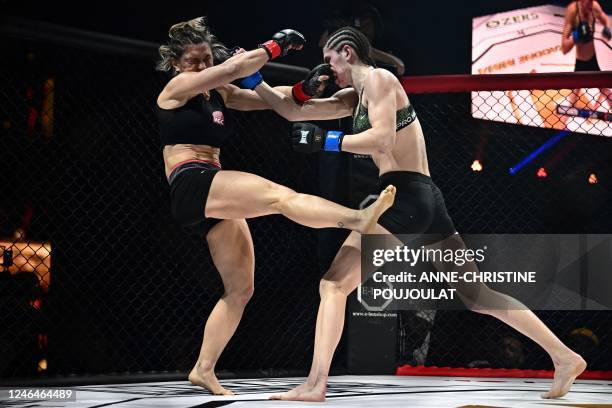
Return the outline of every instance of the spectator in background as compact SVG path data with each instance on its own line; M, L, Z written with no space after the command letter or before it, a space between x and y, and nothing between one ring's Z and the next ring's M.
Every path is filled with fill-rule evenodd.
M609 20L598 1L592 0L577 0L570 3L566 9L565 20L562 35L561 49L564 54L569 53L575 45L576 51L575 72L601 71L597 58L594 40L596 20L603 25L602 36L609 42L612 37L609 26ZM595 98L591 95L581 90L574 90L567 99L571 107L579 109L587 109L583 112L598 111L601 106L606 111L611 107L604 105L606 101L611 101L612 91L608 88L601 88L599 95ZM580 111L575 111L572 115L581 115Z
M602 33L606 40L610 41L612 35L610 31L608 18L602 9L598 1L592 0L580 0L573 1L567 6L564 26L562 34L562 52L566 54L571 51L574 46L576 47L576 56L575 71L599 71L601 70L598 64L594 45L595 23L596 20L604 26Z

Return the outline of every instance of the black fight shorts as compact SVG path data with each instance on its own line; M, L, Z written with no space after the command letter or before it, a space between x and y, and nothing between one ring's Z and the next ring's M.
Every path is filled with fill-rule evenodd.
M600 67L599 67L596 55L594 55L590 60L586 61L584 61L576 59L575 66L575 72L601 71Z
M220 168L212 164L204 162L187 162L176 166L172 171L168 179L170 185L171 201L171 212L174 219L178 224L187 230L200 236L205 237L212 227L223 220L211 218L206 218L204 210L212 182Z
M379 218L378 223L394 235L401 234L410 234L415 241L410 241L419 245L428 245L442 240L456 233L455 227L447 211L442 193L429 176L419 173L407 171L391 171L380 176L380 191L390 184L394 185L397 190L394 204ZM418 239L413 236L424 235Z

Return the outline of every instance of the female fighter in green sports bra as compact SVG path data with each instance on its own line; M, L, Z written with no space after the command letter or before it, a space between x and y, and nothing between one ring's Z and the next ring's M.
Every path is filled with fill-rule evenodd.
M323 99L308 99L315 92L304 92L329 76L317 75L322 70L321 65L301 84L294 89L293 98L262 83L254 89L278 113L291 121L339 118L354 115L354 135L345 135L337 131L326 131L308 123L295 123L292 137L295 149L307 152L320 150L370 154L380 170L380 184L393 183L397 189L395 204L381 216L373 233L382 234L421 234L447 247L463 247L462 242L447 212L442 194L430 178L424 138L419 121L399 81L389 72L375 68L369 54L369 44L363 33L347 26L331 35L323 50L324 61L330 64L338 86L343 88L331 97ZM346 298L361 282L360 238L358 233L352 232L342 246L329 269L320 282L320 303L316 324L314 354L310 373L305 383L273 399L315 401L325 401L327 380L332 358L343 329ZM537 316L516 300L482 285L471 284L460 289L470 301L468 307L477 312L489 314L501 320L532 339L548 352L554 362L555 374L551 389L541 396L545 398L560 397L568 392L574 380L586 367L585 361L561 342ZM471 293L478 293L478 300L469 299ZM294 98L303 103L295 103Z

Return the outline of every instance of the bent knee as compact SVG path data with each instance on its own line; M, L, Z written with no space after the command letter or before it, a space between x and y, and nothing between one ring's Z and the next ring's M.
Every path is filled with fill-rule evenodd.
M290 188L276 183L270 182L266 190L265 194L271 206L277 210L281 210L285 202L293 197L297 194L295 191Z
M240 307L245 307L248 303L252 297L254 293L254 285L255 284L251 283L237 288L226 291L225 295L226 301L231 303Z

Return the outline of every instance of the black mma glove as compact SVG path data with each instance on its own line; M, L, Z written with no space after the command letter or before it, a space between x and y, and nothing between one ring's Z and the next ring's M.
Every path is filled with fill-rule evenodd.
M275 33L272 39L258 46L264 49L267 53L270 60L277 58L277 57L286 55L289 50L294 49L300 49L305 45L306 41L303 35L297 31L292 29L286 29Z
M309 123L298 122L293 124L291 137L293 149L298 152L303 153L312 153L320 150L340 152L344 133L340 131L328 131Z
M308 100L322 95L328 85L334 81L334 74L330 64L320 64L312 69L307 76L306 79L295 84L292 89L292 94L294 98L298 103L302 104ZM320 76L327 76L328 78L320 81Z

